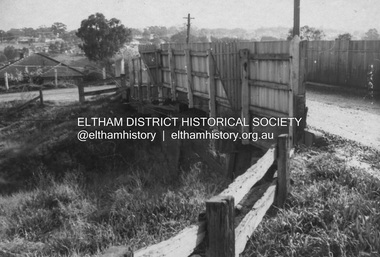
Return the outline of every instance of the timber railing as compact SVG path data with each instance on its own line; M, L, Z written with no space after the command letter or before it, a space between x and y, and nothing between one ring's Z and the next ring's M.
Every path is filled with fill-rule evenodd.
M82 83L78 84L79 101L80 103L84 103L85 101L85 97L88 96L93 96L98 95L115 92L117 94L126 90L127 90L126 85L126 81L125 76L123 76L119 78L113 78L95 81L94 82L90 82ZM116 82L116 86L113 88L102 89L98 90L94 90L85 92L84 87L86 86L98 84L106 84L110 82Z
M269 148L262 158L261 158L243 174L235 179L228 187L218 195L206 201L206 214L204 220L200 220L197 224L186 228L173 237L167 240L151 246L132 252L128 249L124 251L119 252L120 255L107 251L104 257L109 256L129 256L140 257L147 256L154 257L163 256L184 257L191 256L196 248L203 242L206 242L206 256L211 257L228 257L237 256L244 251L247 241L261 221L269 208L274 204L278 207L283 207L290 187L290 179L289 164L290 152L288 134L283 134L278 137L276 144ZM252 198L257 201L253 204ZM272 169L276 167L276 172Z
M25 108L30 104L38 100L40 100L40 104L42 107L44 103L43 100L43 93L41 88L39 91L39 95L31 99L20 105L13 108L13 110L11 110L11 112L14 111L16 112L21 110Z

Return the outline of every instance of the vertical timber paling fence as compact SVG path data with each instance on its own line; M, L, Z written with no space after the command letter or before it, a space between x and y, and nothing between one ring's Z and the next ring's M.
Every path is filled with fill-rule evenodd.
M380 40L355 40L351 41L347 40L336 40L334 41L312 41L308 42L307 51L307 64L308 70L307 74L308 82L336 85L353 88L365 88L367 79L366 75L370 64L374 65L374 73L375 89L380 90Z
M191 108L201 109L208 113L210 117L240 117L249 120L254 117L293 117L302 118L301 126L293 128L289 122L288 127L255 127L254 132L271 132L275 136L270 140L261 140L252 144L267 149L274 143L277 136L284 133L289 134L290 143L300 140L305 126L305 82L306 42L301 42L297 36L291 41L261 42L207 43L181 44L164 44L159 48L153 45L143 45L139 46L140 57L133 58L130 73L131 97L141 101L168 98L175 101L186 103ZM252 132L254 128L247 126L242 126L239 132ZM244 140L244 144L252 143Z
M190 256L199 245L205 240L207 246L205 250L208 257L237 257L244 251L247 241L261 221L269 208L274 204L279 207L283 206L290 187L289 166L289 144L288 135L284 134L279 136L276 144L269 148L261 159L243 174L235 179L224 191L217 195L206 201L206 218L197 222L197 224L186 228L173 237L165 241L159 243L136 251L134 253L130 252L128 256L139 257L143 257L147 256L154 257L162 256L185 257ZM267 178L262 191L254 190L258 188L257 184L262 178L267 176L272 167L277 168L277 176ZM257 201L248 205L249 200L247 196L251 197L256 196ZM244 210L239 215L235 215L238 210Z
M190 256L207 236L207 257L225 257L238 256L242 253L249 238L273 202L279 207L283 207L289 188L289 150L302 132L305 125L305 82L306 42L301 42L297 36L292 41L261 42L210 43L184 44L164 44L159 47L148 45L139 46L140 57L132 59L130 74L131 97L140 101L151 102L158 99L169 99L173 101L185 103L191 108L201 109L208 113L210 117L240 117L249 121L254 117L269 117L282 118L293 117L302 118L301 126L296 128L289 123L284 127L261 127L243 126L236 128L240 133L253 132L273 132L274 138L267 140L260 140L256 142L242 141L243 144L253 144L267 150L264 156L243 174L235 179L222 193L206 201L206 218L187 228L168 240L136 251L129 256ZM264 191L256 191L265 177L266 187ZM247 204L252 197L257 200L252 207ZM277 177L273 175L275 167L277 171Z

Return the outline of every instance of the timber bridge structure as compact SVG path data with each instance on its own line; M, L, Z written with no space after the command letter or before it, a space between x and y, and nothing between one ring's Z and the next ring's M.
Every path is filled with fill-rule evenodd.
M255 117L294 118L301 119L299 126L295 126L290 123L286 126L266 126L242 126L238 128L229 128L243 132L269 132L274 134L273 139L252 141L242 140L242 144L252 144L263 149L269 149L279 135L284 133L289 135L290 146L302 139L306 124L305 89L306 58L307 42L301 42L296 36L292 41L254 42L212 43L163 44L158 47L154 45L139 45L140 56L132 59L130 66L130 96L141 101L151 102L158 99L168 99L188 105L188 107L203 110L211 117L233 117L251 120Z
M200 214L198 222L184 229L171 238L157 244L138 249L128 246L110 247L102 257L129 256L135 257L156 256L199 256L205 254L209 257L238 257L244 251L247 241L272 205L283 207L290 188L290 150L293 144L302 138L306 115L305 98L305 76L306 42L301 42L297 36L291 41L179 44L165 44L158 47L151 45L139 46L140 57L134 58L130 67L130 80L129 97L137 100L145 108L151 104L153 108L172 109L165 104L172 104L177 107L179 102L191 108L202 110L211 118L231 118L251 120L257 117L266 118L293 118L302 119L301 125L293 127L290 121L284 126L237 126L216 129L227 129L238 130L243 134L270 130L273 135L272 139L252 141L243 140L239 146L241 151L231 150L227 161L228 173L233 175L233 182L221 193L206 201L206 212ZM252 163L253 158L251 154L260 148L266 153ZM242 174L233 174L235 170L240 171L235 165L241 166L247 164Z

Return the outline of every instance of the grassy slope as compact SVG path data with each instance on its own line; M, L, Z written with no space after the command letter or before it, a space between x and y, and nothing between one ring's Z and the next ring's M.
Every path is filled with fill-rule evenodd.
M42 256L80 256L97 253L110 245L131 244L136 249L170 237L182 228L195 221L199 212L204 209L204 200L220 190L226 181L220 180L203 165L195 162L191 169L173 180L166 172L167 168L160 144L109 142L105 141L81 143L75 139L76 116L124 116L128 113L116 103L110 104L101 101L91 106L52 107L40 109L36 106L24 112L18 117L9 118L5 123L14 125L2 131L1 140L7 139L8 144L0 150L0 169L3 179L11 189L16 187L24 189L9 196L0 196L0 250L21 253L37 253ZM293 188L285 209L281 210L274 216L267 215L250 240L244 256L378 256L380 241L380 182L358 168L349 167L341 157L342 152L349 157L354 157L371 165L374 170L379 170L380 154L375 151L330 135L329 140L330 146L323 148L299 148L292 163ZM26 178L29 183L19 183Z
M100 252L110 245L132 244L135 249L169 238L175 233L197 220L198 215L204 208L204 201L221 189L225 182L209 172L206 166L194 159L189 170L185 170L173 179L168 172L168 164L159 143L111 141L78 142L75 132L80 130L76 125L76 117L81 116L109 116L122 117L130 114L119 104L100 101L94 104L82 106L75 105L68 107L46 107L42 109L35 106L15 117L9 117L5 123L14 125L2 130L1 140L7 140L7 144L0 150L0 173L3 183L3 188L13 191L13 195L4 195L0 197L0 252L27 253L43 256L81 256Z
M379 256L380 248L380 181L369 175L365 170L348 166L346 160L341 158L341 152L365 162L371 165L379 173L380 153L374 150L334 136L328 135L330 146L321 149L315 148L302 148L298 150L292 163L292 178L294 182L290 197L285 208L281 210L274 216L268 216L259 226L250 240L244 256L359 256Z

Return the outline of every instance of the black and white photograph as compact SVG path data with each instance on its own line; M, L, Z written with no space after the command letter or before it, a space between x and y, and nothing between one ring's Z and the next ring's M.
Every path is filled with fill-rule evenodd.
M0 0L0 257L326 257L380 257L380 0L177 0Z

